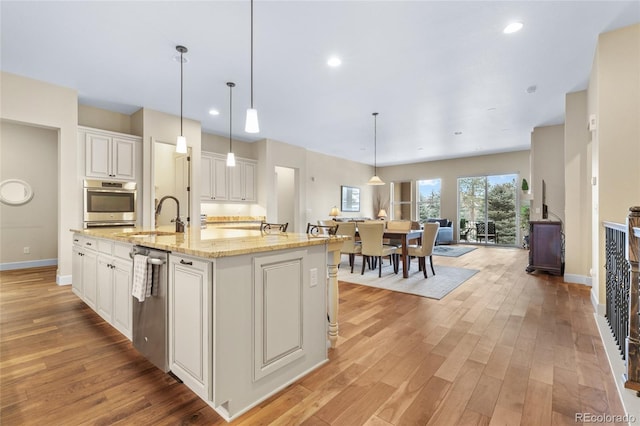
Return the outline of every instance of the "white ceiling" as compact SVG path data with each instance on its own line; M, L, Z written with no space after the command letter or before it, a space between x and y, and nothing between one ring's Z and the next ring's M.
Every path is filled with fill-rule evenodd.
M548 1L543 2L477 1L278 1L256 0L254 7L254 103L259 112L261 132L255 136L244 132L244 112L250 101L250 1L102 1L1 1L1 70L77 89L80 103L130 114L142 107L180 115L180 67L174 46L181 44L189 49L184 70L184 116L201 122L203 131L228 136L229 126L227 80L237 83L233 93L233 138L248 141L269 138L328 154L373 165L373 111L379 112L377 131L377 164L384 165L529 149L532 128L564 122L564 94L586 88L598 34L640 21L640 2ZM501 30L514 19L524 22L523 31L505 36ZM330 55L341 56L343 66L332 69L325 64ZM207 113L213 107L222 112L217 118ZM536 85L536 93L528 94L526 88Z

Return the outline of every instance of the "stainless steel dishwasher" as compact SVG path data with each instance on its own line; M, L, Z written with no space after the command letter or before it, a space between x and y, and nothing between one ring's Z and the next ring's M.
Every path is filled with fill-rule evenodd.
M147 256L147 263L151 264L153 273L156 277L153 282L155 287L151 296L145 298L142 303L132 295L133 315L132 334L134 347L158 368L165 372L169 372L168 351L168 306L167 293L168 271L168 252L135 245L130 255L133 259L135 254L141 254Z

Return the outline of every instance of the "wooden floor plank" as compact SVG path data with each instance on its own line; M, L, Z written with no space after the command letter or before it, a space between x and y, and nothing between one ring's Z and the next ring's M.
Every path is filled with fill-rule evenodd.
M459 258L437 257L437 265L479 269L478 273L443 299L437 300L347 283L340 283L340 333L337 347L328 351L329 362L242 415L233 424L262 425L324 425L334 424L390 426L410 424L463 425L573 424L577 412L621 415L622 409L595 322L588 289L545 274L525 274L528 252L518 249L481 247ZM18 271L0 271L0 424L14 425L68 424L129 425L226 424L216 412L188 389L141 357L126 338L112 328L72 293L70 287L55 285L55 266Z

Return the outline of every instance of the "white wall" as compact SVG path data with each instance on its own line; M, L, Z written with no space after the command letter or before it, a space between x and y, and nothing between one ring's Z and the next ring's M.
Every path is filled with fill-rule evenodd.
M3 121L1 125L0 140L0 182L9 179L22 179L32 187L34 195L31 201L26 204L16 206L0 204L0 262L2 269L14 269L57 264L58 252L57 242L58 238L58 188L57 169L58 130L30 126ZM24 247L29 247L30 253L24 254Z
M77 134L78 112L77 92L75 90L49 84L2 71L0 75L0 91L1 101L0 118L29 125L39 126L57 130L58 136L57 153L58 181L57 211L58 247L58 267L56 280L58 284L67 284L71 283L72 263L72 234L69 229L81 227L81 200L77 197L68 195L71 188L76 190L78 183L77 171L78 167Z

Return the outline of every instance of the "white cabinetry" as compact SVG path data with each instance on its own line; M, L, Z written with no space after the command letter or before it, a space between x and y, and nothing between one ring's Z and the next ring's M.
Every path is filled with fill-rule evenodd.
M212 399L211 390L212 318L211 298L210 291L211 286L212 264L204 260L180 255L170 254L169 291L169 363L171 371L200 396L208 401Z
M136 180L137 151L141 145L141 138L134 136L94 129L79 127L79 139L84 146L85 154L85 176L90 177L109 179Z
M256 201L255 185L256 169L256 163L250 160L238 159L234 168L230 168L230 200L235 201L252 202Z
M257 202L257 197L256 190L257 162L249 159L237 158L235 167L226 167L226 156L207 152L203 152L201 165L202 173L202 184L201 201L214 201Z
M227 177L227 169L225 157L220 155L208 153L202 153L201 170L202 186L201 201L223 201L228 200Z
M76 234L74 237L72 275L72 290L77 295L89 306L130 340L132 335L132 316L131 293L132 261L127 254L131 251L132 244L119 243L101 239L89 238Z

